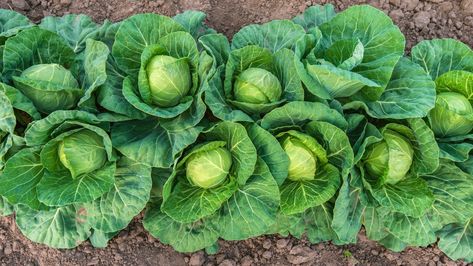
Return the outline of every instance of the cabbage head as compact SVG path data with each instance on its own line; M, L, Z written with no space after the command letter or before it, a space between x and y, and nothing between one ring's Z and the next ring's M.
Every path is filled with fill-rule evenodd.
M249 68L239 74L234 84L234 90L235 98L237 101L254 104L264 104L276 102L280 99L282 91L280 82L277 77L267 70L259 68Z
M436 79L437 89L437 97L435 106L429 113L428 118L432 129L437 137L444 138L462 136L469 134L473 128L473 111L471 93L473 86L469 80L473 77L473 73L465 71L456 70L454 71L450 71L440 76Z
M219 147L213 149L202 151L193 154L186 162L186 175L190 182L195 185L205 189L215 187L222 183L227 179L232 163L232 156L228 149L223 147Z
M364 160L368 174L380 179L382 184L395 184L401 180L404 179L412 164L414 154L412 145L409 139L394 131L388 129L383 132L383 140L368 147L365 156Z
M165 107L169 107L177 105L182 98L189 92L192 83L189 65L186 59L178 59L174 57L165 55L155 55L150 61L146 67L149 83L149 87L151 95L152 103L158 106Z

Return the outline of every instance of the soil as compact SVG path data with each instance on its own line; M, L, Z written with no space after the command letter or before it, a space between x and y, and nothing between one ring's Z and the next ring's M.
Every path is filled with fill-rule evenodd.
M188 254L177 253L170 247L162 244L145 232L140 222L141 217L137 217L128 228L115 237L106 249L94 249L88 242L73 250L56 250L33 243L22 236L11 217L0 218L0 265L143 265L202 265L247 266L256 264L277 265L301 264L306 265L318 264L327 265L467 265L463 261L453 262L435 247L417 248L410 248L400 253L394 253L367 239L361 231L357 245L336 246L327 242L313 245L304 240L274 236L263 237L242 241L220 242L220 252L214 255L208 255L203 252ZM152 12L168 15L173 15L188 9L197 9L208 13L208 25L230 37L242 26L252 23L262 23L274 19L290 18L301 12L308 6L315 4L333 3L339 11L355 4L368 3L381 9L390 15L406 36L408 48L424 39L449 37L458 39L473 47L473 0L343 0L331 1L277 0L175 0L169 1L157 0L0 0L0 8L14 9L26 15L36 22L49 15L63 15L69 13L85 13L98 22L108 19L115 21L125 18L135 13Z

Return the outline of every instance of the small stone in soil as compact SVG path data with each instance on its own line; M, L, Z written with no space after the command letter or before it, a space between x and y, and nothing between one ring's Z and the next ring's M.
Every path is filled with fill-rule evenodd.
M289 239L279 239L278 241L277 239L276 246L278 249L282 249L286 247L289 241Z
M242 258L240 262L241 266L250 266L254 264L252 257L248 256L246 256Z
M236 264L233 260L227 259L223 260L219 265L220 266L235 266Z
M193 254L192 255L190 258L189 263L190 266L200 266L204 264L205 262L205 257L204 252L200 251Z
M26 10L30 8L28 4L25 0L12 0L11 3L13 6L17 8L22 10Z
M262 256L267 259L270 259L272 256L272 252L270 251L265 251Z
M4 254L8 256L8 255L12 254L13 251L11 246L8 244L7 244L4 249L3 252L4 250Z
M264 249L268 249L271 248L271 240L267 239L263 242L263 247Z

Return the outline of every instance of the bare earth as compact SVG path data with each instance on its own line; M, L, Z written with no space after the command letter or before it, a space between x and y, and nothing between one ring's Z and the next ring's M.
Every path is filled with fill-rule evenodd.
M271 236L242 241L220 242L220 252L215 255L207 255L203 252L188 254L181 254L155 240L145 232L140 222L141 217L137 217L133 223L117 237L113 239L107 249L94 249L87 243L73 250L56 250L33 243L22 236L11 217L0 219L0 265L139 265L199 265L246 266L258 264L273 265L288 265L293 264L316 265L467 265L463 262L453 262L435 247L417 248L410 248L400 253L391 252L374 242L369 240L361 233L357 245L337 246L327 243L313 245L304 240ZM117 21L136 13L153 12L168 15L173 15L188 9L198 9L208 14L208 25L230 37L242 26L252 23L262 23L274 19L290 18L301 12L308 6L315 4L333 3L340 11L354 4L368 3L382 9L394 19L406 36L409 48L418 42L425 39L446 37L457 38L473 47L473 0L348 0L326 1L280 0L185 0L134 0L0 0L0 8L14 9L29 16L34 21L39 21L43 16L73 13L85 13L98 22L108 19Z

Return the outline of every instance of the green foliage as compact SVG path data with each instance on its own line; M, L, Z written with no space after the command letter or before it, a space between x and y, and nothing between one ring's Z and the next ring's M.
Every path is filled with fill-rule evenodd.
M333 5L316 5L290 20L275 20L259 25L248 25L239 30L230 41L205 24L206 15L198 11L186 11L172 18L156 14L138 14L116 23L96 23L84 14L45 18L36 26L25 17L13 11L0 9L0 216L13 214L18 228L28 239L55 248L74 248L88 239L94 247L103 247L144 210L143 226L151 235L180 252L192 252L203 249L213 254L218 251L218 240L242 240L268 234L306 238L312 243L327 241L342 245L356 242L359 231L364 227L367 237L396 252L411 246L427 246L434 243L450 257L472 262L473 220L473 97L473 51L467 45L452 39L425 40L413 47L410 57L405 56L405 37L386 14L368 5L353 6L337 14Z

